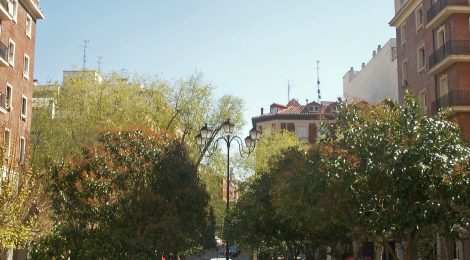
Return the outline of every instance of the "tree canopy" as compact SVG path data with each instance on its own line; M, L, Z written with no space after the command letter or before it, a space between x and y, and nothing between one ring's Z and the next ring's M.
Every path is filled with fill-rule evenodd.
M38 258L47 257L82 259L143 259L187 253L214 245L214 216L209 204L209 196L198 177L196 164L190 159L186 146L175 138L148 131L134 130L136 131L105 132L99 135L97 142L84 149L80 156L52 169L51 176L55 181L51 183L51 194L56 223L54 232L37 243L33 255Z
M239 202L232 213L229 229L233 239L252 249L279 252L294 245L310 258L326 254L338 256L353 254L358 257L361 242L372 242L381 245L394 259L398 259L393 241L405 241L405 259L414 259L418 254L430 259L433 252L428 239L436 234L447 239L454 239L464 231L469 229L470 191L470 176L469 172L470 150L459 136L460 132L457 126L445 120L445 113L440 114L435 117L427 117L411 95L407 95L403 106L388 100L376 106L361 103L342 103L336 123L328 126L325 137L317 144L305 150L294 146L278 145L280 149L261 161L265 167L259 167L256 176L248 180ZM351 250L352 241L359 242L359 249Z

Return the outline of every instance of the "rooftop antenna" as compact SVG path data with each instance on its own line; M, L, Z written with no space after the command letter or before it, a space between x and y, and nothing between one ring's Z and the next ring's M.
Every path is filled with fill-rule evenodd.
M288 102L290 102L291 98L290 100L291 89L290 80L288 80Z
M103 57L102 56L98 56L97 58L98 72L101 73L101 65Z
M83 63L82 70L85 70L86 68L86 52L88 48L91 48L87 45L89 44L89 40L83 40L83 45L79 46L83 48Z
M316 66L317 74L317 87L318 99L318 103L320 103L321 99L320 83L319 70L320 70L319 66L320 62L321 61L317 60L317 68Z

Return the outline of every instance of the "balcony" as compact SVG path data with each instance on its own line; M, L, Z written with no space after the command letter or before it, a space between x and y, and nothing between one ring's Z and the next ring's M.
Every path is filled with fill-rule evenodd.
M427 27L429 29L434 29L441 25L448 17L454 13L470 13L470 5L468 0L437 0L431 7L427 12L427 22L428 20Z
M9 11L10 11L12 7L7 0L0 0L0 20L3 21L10 21L13 19Z
M466 40L451 40L446 42L443 46L434 52L429 58L429 68L428 73L432 75L438 74L449 67L453 64L457 62L470 62L470 41Z
M4 45L4 44L0 42L0 67L2 67L9 66L8 57L8 47Z
M38 5L39 5L39 1L37 0L24 0L22 1L31 12L32 16L33 16L37 19L43 19L45 18L43 14Z
M457 90L451 91L447 94L437 99L437 101L433 102L431 105L433 113L436 113L439 109L450 108L455 111L470 111L470 89L466 89L464 90Z

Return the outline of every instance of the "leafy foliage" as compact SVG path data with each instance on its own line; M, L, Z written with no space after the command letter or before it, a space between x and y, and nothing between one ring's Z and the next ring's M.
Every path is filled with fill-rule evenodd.
M382 245L394 259L398 259L391 241L405 241L405 259L415 259L419 250L420 256L427 256L428 238L437 233L442 237L452 239L469 228L470 192L470 150L460 137L458 127L444 119L445 113L433 118L425 116L411 95L407 95L403 106L388 100L377 106L362 103L352 104L342 103L336 124L328 126L325 137L319 144L305 149L283 143L267 145L265 150L258 150L257 174L246 182L241 198L229 217L230 223L227 232L231 238L248 248L262 252L276 253L286 251L285 258L294 259L298 248L309 257L328 254L325 248L330 247L330 255L341 257L353 254L358 257L359 251L352 252L351 241L371 241Z
M171 137L135 130L136 131L108 132L100 134L97 143L84 149L80 157L52 170L51 174L52 182L51 193L54 211L56 215L56 228L53 234L45 238L35 246L34 257L51 257L81 259L144 259L153 258L157 255L175 255L205 248L214 245L214 216L209 204L209 197L197 174L197 168L188 155L187 148L176 139Z
M37 237L48 225L47 219L43 213L44 209L48 206L44 197L44 177L33 171L26 160L19 165L14 148L7 159L5 148L6 144L2 142L2 147L0 150L0 244L0 250L16 248L20 249L26 246L28 242ZM13 142L12 147L17 147Z
M40 170L47 169L51 162L59 162L71 153L76 154L80 153L81 146L94 140L100 130L127 127L149 126L155 129L161 129L170 119L171 109L166 102L165 95L168 91L168 87L165 82L154 80L136 80L130 83L119 74L111 74L106 76L104 82L98 82L91 78L83 77L70 77L63 84L46 88L35 89L34 96L41 98L47 103L34 109L34 116L31 129L32 140L31 151L33 168Z
M436 231L447 238L457 234L460 228L468 227L468 222L463 221L468 211L469 172L467 167L470 160L470 149L465 146L459 135L458 127L444 120L441 114L434 118L425 116L411 95L407 95L403 107L389 100L376 107L363 104L344 105L336 123L329 132L334 133L324 143L333 144L337 149L346 151L349 157L355 158L354 163L347 162L343 156L326 158L325 162L332 166L343 165L336 170L332 167L332 174L342 180L335 182L347 191L345 200L349 198L348 213L351 219L350 227L357 233L382 244L396 258L387 241L404 239L406 243L407 259L412 259L416 254L416 241Z

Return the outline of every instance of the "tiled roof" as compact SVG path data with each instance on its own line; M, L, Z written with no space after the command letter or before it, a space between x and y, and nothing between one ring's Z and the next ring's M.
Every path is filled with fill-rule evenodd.
M299 106L289 106L288 108L278 111L278 114L298 114L305 113L305 106L301 106L301 105Z
M305 105L300 105L297 100L293 99L285 106L277 103L273 103L270 108L278 108L277 112L272 114L265 114L260 116L285 115L309 115L307 114L313 115L323 113L330 113L335 112L333 108L337 105L337 102L326 101L322 101L321 104L314 101L309 103ZM310 111L309 107L318 107L318 111Z
M299 103L296 99L292 99L287 105L287 107L296 106L301 106Z
M286 106L276 103L272 103L274 104L271 104L270 108L271 106L271 108L276 107L283 109L288 108Z

